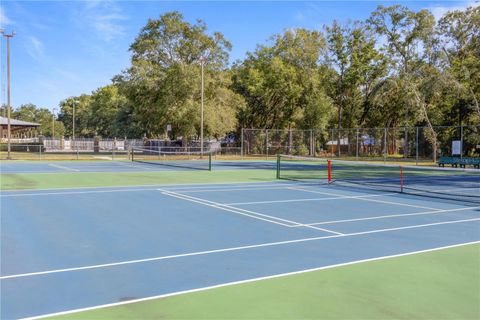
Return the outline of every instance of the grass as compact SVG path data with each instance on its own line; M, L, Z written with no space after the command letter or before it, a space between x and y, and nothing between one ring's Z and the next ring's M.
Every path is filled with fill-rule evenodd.
M55 317L54 319L466 319L480 319L480 244L469 245L412 255L368 262L230 286L113 307L103 308Z
M68 188L87 187L96 187L146 185L179 184L208 183L249 182L271 181L275 179L275 170L220 170L218 171L168 171L146 172L72 172L50 173L37 173L1 174L0 187L1 190L38 189Z

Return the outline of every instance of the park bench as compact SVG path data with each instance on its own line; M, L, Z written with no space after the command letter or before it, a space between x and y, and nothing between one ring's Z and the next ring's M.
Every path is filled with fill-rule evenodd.
M472 166L475 168L480 169L480 157L466 157L462 158L456 157L442 157L438 160L438 164L440 167L444 167L446 165L450 165L453 167L458 167L465 168L468 166Z

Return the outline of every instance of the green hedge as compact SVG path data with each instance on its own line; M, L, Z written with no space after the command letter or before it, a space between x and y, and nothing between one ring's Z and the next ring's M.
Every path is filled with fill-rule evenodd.
M44 152L45 148L42 143L34 143L24 144L12 143L11 146L11 151L14 152ZM7 152L8 150L8 146L6 143L2 143L1 145L0 143L0 151L3 152Z

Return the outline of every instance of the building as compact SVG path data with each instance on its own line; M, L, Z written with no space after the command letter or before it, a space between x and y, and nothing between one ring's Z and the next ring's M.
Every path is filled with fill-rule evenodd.
M33 138L37 136L38 130L40 124L32 122L23 121L10 118L11 134L11 139L20 139ZM8 137L8 119L5 117L0 117L0 136L1 142L6 142Z

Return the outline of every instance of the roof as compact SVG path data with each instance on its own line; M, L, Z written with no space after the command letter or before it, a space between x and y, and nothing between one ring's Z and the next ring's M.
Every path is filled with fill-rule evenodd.
M18 126L33 127L37 127L41 125L38 123L23 121L11 118L10 121L11 126ZM0 117L0 125L4 125L4 126L8 125L8 118L4 117Z

